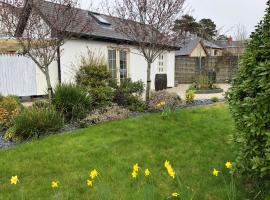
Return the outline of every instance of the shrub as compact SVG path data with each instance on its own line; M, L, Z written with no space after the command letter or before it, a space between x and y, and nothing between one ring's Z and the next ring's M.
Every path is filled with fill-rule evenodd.
M215 103L218 102L219 102L219 98L217 97L213 97L212 96L211 101Z
M258 180L259 179L269 180L270 176L270 105L270 81L270 53L269 49L270 41L269 35L270 23L270 14L269 1L268 6L264 20L258 25L256 31L251 35L251 39L245 53L242 58L238 72L232 86L227 95L228 100L230 105L230 109L233 115L236 124L237 132L234 136L238 152L237 165L241 172Z
M131 79L124 79L126 80L122 80L119 86L117 85L115 85L115 92L113 100L113 102L118 104L118 105L126 107L133 111L143 111L145 107L144 103L141 99L142 94L144 90L144 84L142 81L132 82Z
M22 107L18 97L12 96L8 96L6 97L1 97L0 100L0 126L5 127L3 128L8 128L13 117L17 115L21 110Z
M113 96L113 90L109 85L112 80L112 76L108 69L106 62L104 60L103 56L99 55L98 56L94 53L89 50L88 49L88 53L86 56L82 56L81 59L79 69L76 73L75 77L76 81L77 84L87 89L91 95L91 96L93 100L93 106L96 108L104 107L109 106L112 104Z
M175 109L176 108L181 104L181 100L179 96L177 94L168 92L165 90L161 90L163 91L160 91L152 93L150 97L149 108L150 111L159 111L164 109L165 108Z
M95 108L100 108L110 106L112 105L113 98L114 96L114 92L112 88L107 86L105 87L93 88L89 88L88 90L91 95L92 99L92 106Z
M193 90L188 90L186 93L186 103L188 103L189 104L194 102L195 95L195 91Z
M209 80L208 76L204 75L200 75L195 78L196 86L197 89L209 89L210 87Z
M35 137L37 138L41 136L59 131L63 126L64 124L63 119L60 113L59 113L52 107L48 109L44 108L42 108L30 107L23 110L20 114L13 118L12 123L12 127L8 129L7 134L6 132L5 138L9 140L24 140L29 139Z
M110 121L118 120L128 118L129 116L130 111L127 109L114 104L112 106L104 108L94 110L91 114L83 120L81 122L81 126L84 127L91 125L100 123Z
M35 101L32 106L38 108L50 108L51 107L51 103L47 100L37 100L39 101Z
M87 91L81 87L74 84L63 84L57 86L54 92L54 97L52 102L55 107L58 111L62 112L67 122L75 120L83 119L91 109L91 98Z

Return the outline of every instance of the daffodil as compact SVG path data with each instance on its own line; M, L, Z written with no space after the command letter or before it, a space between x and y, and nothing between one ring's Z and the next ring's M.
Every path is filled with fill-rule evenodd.
M227 169L233 168L232 167L232 163L230 162L226 162L225 165Z
M218 176L220 172L219 170L218 172L218 170L214 168L212 173L214 176Z
M18 176L12 176L10 180L10 183L16 185L19 181Z
M95 169L91 171L89 176L90 176L93 181L99 174L96 169Z
M176 197L180 196L180 194L176 192L174 192L173 194L172 192L172 197Z
M145 176L147 176L145 177L150 176L150 170L147 168L145 171Z
M132 175L131 173L132 177L132 178L136 178L137 176L137 172L133 170Z
M87 184L89 187L93 187L93 181L91 180L87 180Z
M60 184L56 181L52 181L51 183L51 187L54 188L58 188L60 186L57 184Z
M137 162L133 167L133 171L138 172L139 170L139 166Z
M167 170L168 174L173 178L175 178L175 173L169 161L166 160L164 165Z

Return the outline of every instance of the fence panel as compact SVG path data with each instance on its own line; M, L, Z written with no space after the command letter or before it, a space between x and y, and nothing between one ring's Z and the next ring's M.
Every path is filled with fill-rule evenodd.
M37 91L36 72L36 66L34 62L30 59L26 57L17 55L14 55L0 54L0 93L4 95L30 96L32 96L36 95Z
M216 74L216 79L217 83L227 83L231 81L235 74L237 70L238 66L238 57L232 56L224 56L222 57L206 57L199 59L201 58L189 57L176 57L175 76L175 82L176 84L185 83L190 83L194 82L196 76L200 74L204 74L207 75L209 71L213 71L214 70Z

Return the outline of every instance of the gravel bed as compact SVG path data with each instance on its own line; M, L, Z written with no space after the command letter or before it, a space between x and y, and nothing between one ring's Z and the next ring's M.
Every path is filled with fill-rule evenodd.
M7 148L13 145L15 144L11 142L9 142L4 140L3 135L4 137L4 131L0 130L0 149L5 148Z

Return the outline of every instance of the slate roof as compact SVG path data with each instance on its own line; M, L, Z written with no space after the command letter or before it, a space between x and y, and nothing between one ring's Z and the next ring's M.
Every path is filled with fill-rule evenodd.
M91 12L87 10L80 9L76 9L75 25L67 28L66 30L80 37L92 38L97 39L108 41L128 42L132 42L128 37L118 31L117 30L117 23L118 25L120 20L119 18L106 15L97 13ZM56 11L55 7L57 4L50 2L42 0L34 0L34 7L39 11L41 15L45 16L49 21L55 19L55 11ZM103 22L103 20L109 23L103 23L98 19L100 16ZM168 45L168 47L176 47L173 45ZM64 10L66 6L62 6ZM61 24L61 18L59 21ZM55 22L51 23L55 25ZM57 7L57 12L59 9ZM129 23L134 23L133 21ZM64 15L60 17L64 17Z
M190 55L196 47L201 41L201 39L197 37L195 38L190 38L186 39L181 43L183 44L180 44L181 47L179 51L176 51L176 56L183 56Z

